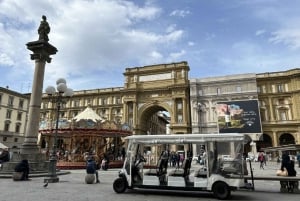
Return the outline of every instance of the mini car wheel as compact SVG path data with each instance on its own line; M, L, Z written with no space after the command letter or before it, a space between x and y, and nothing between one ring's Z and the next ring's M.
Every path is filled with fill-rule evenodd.
M127 188L127 183L126 179L119 177L121 178L117 178L114 182L113 184L113 188L116 193L121 193L125 192L125 191Z
M218 182L214 184L212 190L215 197L221 200L224 200L230 197L231 193L231 191L229 187L226 183L222 182Z

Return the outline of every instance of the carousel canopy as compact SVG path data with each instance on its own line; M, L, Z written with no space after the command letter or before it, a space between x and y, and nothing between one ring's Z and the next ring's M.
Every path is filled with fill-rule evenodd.
M4 149L9 148L7 146L0 142L0 149Z
M73 120L75 120L77 122L81 120L92 120L93 122L104 121L104 119L97 114L96 113L96 112L89 107L86 108L86 109L73 118Z

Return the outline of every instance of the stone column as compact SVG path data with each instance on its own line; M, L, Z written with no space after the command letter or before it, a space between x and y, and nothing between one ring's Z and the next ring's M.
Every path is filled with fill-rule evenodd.
M273 142L273 147L275 147L279 146L278 141L277 133L274 131L272 132Z
M272 100L272 97L269 97L268 99L269 103L270 117L270 121L274 121L275 119L274 120L275 116L274 118L274 112Z
M139 108L138 109L138 104L136 100L136 97L135 100L133 102L133 120L134 130L133 128L134 134L141 134L141 126L142 128L141 122L138 118Z
M128 124L129 124L128 109L128 102L126 101L124 101L123 105L123 109L122 122L124 122Z
M32 90L29 107L29 112L27 124L25 134L25 138L21 148L21 154L31 156L39 153L39 149L37 143L38 134L39 128L40 114L40 110L42 98L43 83L44 77L45 66L46 62L50 63L51 61L50 55L56 54L57 50L55 47L48 43L48 33L50 32L50 28L46 20L46 16L43 16L43 20L38 30L39 36L39 40L27 43L27 48L33 52L30 59L35 60L35 69Z
M180 99L182 100L182 107L183 115L182 113L183 118L183 122L181 123L184 123L186 126L188 122L187 109L188 111L188 105L185 99L184 98Z

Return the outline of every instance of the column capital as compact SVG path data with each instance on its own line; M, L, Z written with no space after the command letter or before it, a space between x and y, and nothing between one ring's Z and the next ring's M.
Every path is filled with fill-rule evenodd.
M48 63L52 62L51 61L50 55L52 55L56 54L57 50L58 49L46 41L40 40L38 41L36 41L30 42L26 44L27 48L33 52L33 54L31 54L31 59L34 60L40 60L44 61Z

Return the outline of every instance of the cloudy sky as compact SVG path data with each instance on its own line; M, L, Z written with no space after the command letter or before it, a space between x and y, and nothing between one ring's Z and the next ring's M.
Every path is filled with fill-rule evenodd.
M17 0L0 0L0 85L22 93L31 92L34 67L34 61L30 60L30 51L26 49L26 43L38 39L37 29L40 23L42 15L46 15L51 28L49 36L50 43L59 49L57 54L52 56L52 62L46 65L44 88L50 85L55 85L56 80L61 77L66 78L68 86L75 90L92 89L123 86L125 68L173 62L188 61L190 68L189 78L196 78L246 73L255 73L279 71L300 67L300 1L296 0L283 1L278 0L132 0Z

